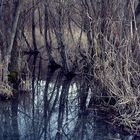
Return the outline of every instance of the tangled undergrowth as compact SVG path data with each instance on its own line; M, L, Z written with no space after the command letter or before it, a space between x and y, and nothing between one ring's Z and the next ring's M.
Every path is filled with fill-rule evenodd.
M89 73L93 75L93 80L91 80L91 86L94 82L94 79L98 79L101 83L102 87L103 87L108 91L104 94L103 92L99 92L97 96L99 97L97 98L102 98L105 96L109 99L106 103L108 107L113 107L115 111L116 109L117 114L113 119L113 123L114 123L120 126L122 125L128 128L129 132L132 132L139 133L140 129L140 103L139 105L140 97L140 51L139 36L137 32L137 29L134 29L131 33L132 26L132 22L127 22L128 27L125 31L124 26L122 21L113 22L108 21L107 24L107 30L111 30L112 31L108 34L104 35L94 31L95 38L94 39L94 44L96 44L96 53L92 59L89 57L90 55L87 56L90 68ZM113 99L116 101L112 105L110 101ZM101 40L100 36L102 36L102 43L101 45ZM112 42L113 38L116 38L116 40ZM118 32L114 34L114 30ZM124 33L124 36L122 36L122 33ZM104 50L102 50L102 47L104 47ZM94 64L91 63L94 61ZM116 28L118 29L114 29L114 27Z
M88 49L84 51L81 49L77 54L78 64L78 68L79 72L78 73L87 75L88 82L90 83L90 87L93 88L94 93L93 94L99 98L107 97L109 101L105 102L107 108L112 107L116 110L117 114L113 119L113 123L124 126L129 129L130 132L138 133L140 130L140 103L139 105L140 99L140 41L138 25L136 20L135 13L135 5L133 0L129 2L126 9L121 5L121 1L110 1L110 6L112 3L112 7L108 7L108 4L105 2L107 15L103 19L96 13L101 13L96 8L95 15L89 12L87 17L90 21L89 25L87 20L88 29L86 30L87 35L87 39ZM117 6L125 10L121 13L117 8ZM97 89L95 89L95 86L99 86L101 92L97 92ZM89 11L92 11L92 7L89 6ZM95 79L100 82L95 84ZM106 89L105 94L102 89L102 88ZM111 100L114 99L114 103L112 105ZM118 2L118 4L115 5L115 2ZM126 17L125 13L129 14Z

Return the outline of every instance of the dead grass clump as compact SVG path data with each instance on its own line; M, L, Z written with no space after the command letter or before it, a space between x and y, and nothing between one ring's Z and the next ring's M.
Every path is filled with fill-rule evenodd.
M2 82L0 82L0 96L8 98L12 97L13 95L12 89L9 85Z
M116 97L116 103L114 106L119 113L119 114L120 115L115 118L114 117L114 122L116 122L120 124L130 128L130 130L139 130L140 128L140 107L139 103L140 95L140 72L139 59L135 57L139 55L140 55L139 42L135 42L136 51L132 53L132 45L135 39L130 37L131 36L126 36L126 38L121 38L120 42L122 43L117 46L116 48L114 43L113 45L110 40L108 40L104 35L104 43L106 50L105 54L105 58L106 59L102 60L98 57L96 64L97 64L95 69L99 69L95 71L94 71L96 78L100 79L105 87L107 87L108 91L108 97Z
M125 9L125 5L121 5L121 0L119 6L125 10L121 13L116 11L112 12L107 6L107 10L108 14L104 20L104 30L101 31L102 26L102 22L100 18L93 22L91 31L94 36L92 36L93 41L93 48L95 48L95 52L94 56L90 58L90 54L85 54L87 59L91 59L89 62L90 70L92 70L92 74L94 78L99 80L102 86L102 87L106 87L107 91L107 98L115 97L115 103L113 107L118 113L119 114L113 118L114 122L120 125L124 125L124 126L129 128L129 130L136 131L140 130L140 107L139 103L140 99L140 57L140 45L138 32L137 25L134 29L133 25L134 13L133 8L135 3L128 3L129 8ZM99 95L101 99L104 96L101 89ZM108 107L112 107L108 102ZM90 62L94 62L93 66ZM95 19L94 18L91 14L91 18ZM114 6L112 9L116 9ZM125 14L127 12L127 17ZM122 13L124 12L124 16Z

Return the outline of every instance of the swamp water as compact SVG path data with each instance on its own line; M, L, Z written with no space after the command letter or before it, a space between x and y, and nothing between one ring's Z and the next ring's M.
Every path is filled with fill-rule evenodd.
M37 81L33 80L31 93L23 94L19 94L15 95L14 99L9 101L0 103L0 140L140 140L140 139L128 134L121 134L113 128L113 126L108 124L105 120L96 115L96 109L92 108L90 112L86 109L89 103L90 94L84 94L88 91L90 93L90 90L86 90L88 88L86 83L82 83L83 88L82 90L78 84L82 82L75 78L71 79L63 76L62 72L56 72L55 74L50 72L46 77L46 81Z

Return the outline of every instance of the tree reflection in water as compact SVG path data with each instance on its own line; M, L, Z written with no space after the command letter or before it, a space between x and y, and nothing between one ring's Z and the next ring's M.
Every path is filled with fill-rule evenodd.
M34 89L34 94L24 94L26 95L17 94L13 100L6 103L2 103L0 107L0 140L60 140L108 140L115 139L126 140L131 139L134 137L123 136L116 132L112 131L109 125L99 119L96 118L94 113L89 112L87 108L88 104L88 97L89 89L88 82L84 78L80 81L75 78L66 77L60 70L55 72L48 69L46 77L46 81L36 81L35 79L33 87Z

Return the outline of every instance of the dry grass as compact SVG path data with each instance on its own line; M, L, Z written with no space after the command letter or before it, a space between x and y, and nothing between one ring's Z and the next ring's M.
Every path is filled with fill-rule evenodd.
M94 56L94 60L93 60L95 64L93 67L93 74L95 78L100 80L103 86L107 88L108 90L107 96L110 97L115 97L116 101L115 105L113 107L115 108L119 115L114 118L114 123L118 123L119 125L123 125L130 128L130 130L136 131L140 130L140 107L139 103L140 99L140 62L139 64L140 56L140 45L138 32L137 28L133 29L132 24L132 18L130 15L129 20L124 19L112 20L113 18L114 17L106 19L106 32L102 34L99 30L93 30L91 31L94 32L94 42L96 49L96 55ZM94 22L94 27L98 27L98 29L100 29L100 20L96 21L98 22ZM133 7L132 3L130 3L129 7ZM101 53L103 56L103 58L100 57ZM102 45L101 42L101 38L99 37L102 37ZM128 12L132 12L131 10ZM101 95L99 96L102 96L102 92ZM109 108L109 103L108 106Z
M9 85L2 82L0 82L0 96L2 96L8 98L12 96L13 96L13 92L11 87Z

